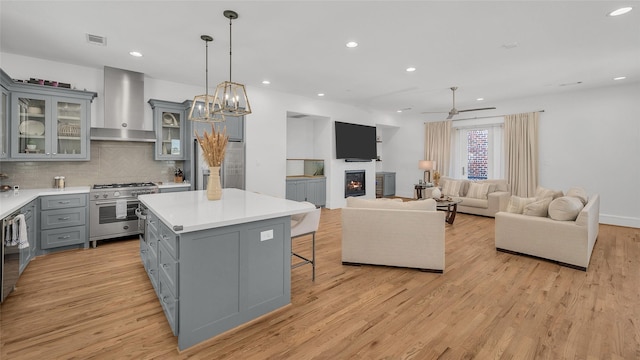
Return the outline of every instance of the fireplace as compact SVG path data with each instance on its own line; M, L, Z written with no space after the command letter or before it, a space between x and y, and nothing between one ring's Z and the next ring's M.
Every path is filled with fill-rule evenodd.
M365 170L346 170L345 173L345 198L352 196L362 196L366 194L365 183Z

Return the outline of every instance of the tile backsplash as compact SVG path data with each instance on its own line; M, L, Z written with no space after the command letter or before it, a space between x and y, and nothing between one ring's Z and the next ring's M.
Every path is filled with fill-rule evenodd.
M120 183L150 181L155 182L172 182L174 178L174 170L177 166L183 169L183 161L158 161L154 160L155 143L144 142L99 141L93 140L91 144L91 161L29 161L9 162L3 161L0 165L0 173L6 174L8 178L2 180L2 184L9 185L19 185L21 189L44 188L53 187L54 176L65 176L66 186L86 186L96 184Z

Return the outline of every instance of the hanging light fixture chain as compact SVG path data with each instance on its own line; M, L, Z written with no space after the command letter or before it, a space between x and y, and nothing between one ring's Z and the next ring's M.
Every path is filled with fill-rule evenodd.
M231 15L229 18L230 31L229 32L229 54L230 58L229 73L229 82L232 82L232 21L233 17Z

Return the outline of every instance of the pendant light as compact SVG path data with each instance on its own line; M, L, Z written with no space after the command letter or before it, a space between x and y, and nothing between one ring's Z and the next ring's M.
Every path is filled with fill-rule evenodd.
M214 40L210 35L201 35L201 39L205 42L206 51L205 74L205 94L195 96L190 108L188 119L192 121L207 122L220 122L225 121L224 114L214 114L215 102L215 97L208 94L208 43Z
M231 34L232 20L238 18L238 14L234 11L230 10L224 10L223 15L230 20L229 21L230 30L229 35L229 53L230 57L229 66L229 80L219 84L216 89L215 96L215 101L216 107L213 112L216 114L220 114L224 116L243 116L251 113L251 109L244 85L239 83L232 82L232 61L232 39Z

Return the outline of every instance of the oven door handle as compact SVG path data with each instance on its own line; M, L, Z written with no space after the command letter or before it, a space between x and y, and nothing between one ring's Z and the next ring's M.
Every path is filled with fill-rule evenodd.
M95 204L98 205L114 205L118 202L114 200L112 201L96 201ZM135 200L136 203L140 202L134 197L127 197L125 198L120 198L117 200L126 200L129 202L131 201L129 200L134 200L130 202L134 202Z

